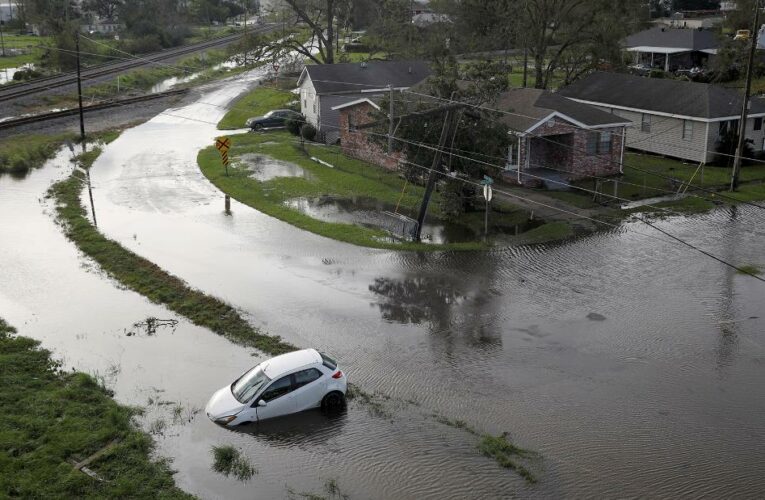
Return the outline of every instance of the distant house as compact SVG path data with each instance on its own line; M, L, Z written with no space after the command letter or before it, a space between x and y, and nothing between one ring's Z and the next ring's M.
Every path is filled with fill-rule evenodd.
M628 121L590 106L538 89L513 89L501 94L487 106L506 112L500 120L506 126L511 139L503 174L507 180L527 185L537 185L547 183L550 188L563 188L568 181L595 175L610 175L619 173L623 148L623 139ZM360 126L385 118L385 114L376 98L366 97L337 107L340 115L341 144L345 154L394 170L404 158L400 153L386 154L383 141L373 140Z
M713 159L716 143L725 132L737 129L744 97L736 90L709 84L666 79L655 79L623 74L596 72L562 89L557 93L580 102L592 105L626 120L632 121L635 125L627 130L626 147L696 162L709 162ZM765 101L758 98L751 98L750 111L746 127L746 136L757 152L764 149L763 119L765 115Z
M301 110L308 122L314 125L325 142L334 143L339 137L339 125L337 107L343 104L357 100L368 95L378 94L387 90L389 86L397 90L407 89L427 78L431 72L427 63L422 61L372 61L363 63L329 64L325 65L307 65L303 70L298 80L298 87L300 95Z
M678 69L688 69L705 65L711 56L716 55L720 44L716 32L703 29L690 29L659 27L655 27L627 37L624 43L624 50L633 53L635 64L643 64L668 71L674 71Z

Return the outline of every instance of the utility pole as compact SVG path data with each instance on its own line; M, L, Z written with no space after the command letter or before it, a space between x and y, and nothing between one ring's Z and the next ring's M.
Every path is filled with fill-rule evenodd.
M452 130L454 126L453 114L451 109L446 109L444 122L438 146L435 152L425 191L417 219L418 223L415 235L415 240L420 241L422 228L427 211L428 206L441 166L441 162L442 152L448 138L452 134Z
M81 141L84 148L85 142L85 132L83 108L81 77L80 47L80 37L79 28L78 26L75 37L76 45L76 58L77 80L78 96L79 108L80 130Z
M5 22L6 21L0 20L0 47L2 51L2 56L5 57L6 55L4 41L3 30L3 26Z
M244 46L244 66L247 67L247 54L248 50L247 37L247 4L245 1L244 8L244 30L243 34Z
M751 88L753 63L758 40L759 28L760 0L755 0L755 7L754 24L751 33L750 43L751 43L746 76L745 92L739 124L738 131L738 140L732 172L730 190L734 191L738 189L741 160L744 151L746 131L746 126Z
M83 154L86 152L86 143L84 119L82 96L81 73L80 48L79 42L80 38L79 28L78 26L75 37L76 45L76 62L77 76L78 98L79 108L80 130L80 137L82 146ZM97 227L97 222L92 191L92 187L89 169L85 169L88 190L94 226Z
M393 115L394 111L394 107L393 98L394 96L392 83L388 85L389 93L389 121L388 138L388 142L387 151L388 155L392 154L393 144L394 118Z

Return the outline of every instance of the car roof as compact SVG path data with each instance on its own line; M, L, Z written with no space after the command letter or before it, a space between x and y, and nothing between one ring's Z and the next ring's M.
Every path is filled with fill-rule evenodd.
M319 353L315 349L309 348L277 356L262 363L263 371L269 378L273 379L279 377L284 374L307 365L321 363L322 359Z

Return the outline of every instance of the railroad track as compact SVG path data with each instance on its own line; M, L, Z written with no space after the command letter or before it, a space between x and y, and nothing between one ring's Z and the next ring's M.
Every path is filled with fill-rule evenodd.
M228 44L240 38L242 34L234 34L194 44L167 50L143 56L139 59L114 63L108 63L87 68L81 72L83 80L96 78L125 71L153 63L173 58L206 49ZM76 73L68 73L36 79L22 84L15 84L5 88L0 87L0 102L3 102L76 83L77 79ZM254 28L253 33L261 33L274 28L270 25Z
M189 89L179 89L164 92L123 99L106 101L99 103L82 107L85 113L128 105L175 95L180 95L188 93ZM58 118L76 115L80 112L78 107L63 110L24 117L14 119L0 122L0 130L7 129L23 125L51 120Z

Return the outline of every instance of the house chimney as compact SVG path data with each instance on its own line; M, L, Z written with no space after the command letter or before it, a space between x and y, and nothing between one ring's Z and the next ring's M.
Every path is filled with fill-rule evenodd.
M362 61L360 66L363 70L364 69L367 67L367 63L364 61Z
M411 74L412 74L412 68L410 65L408 68L408 73Z

